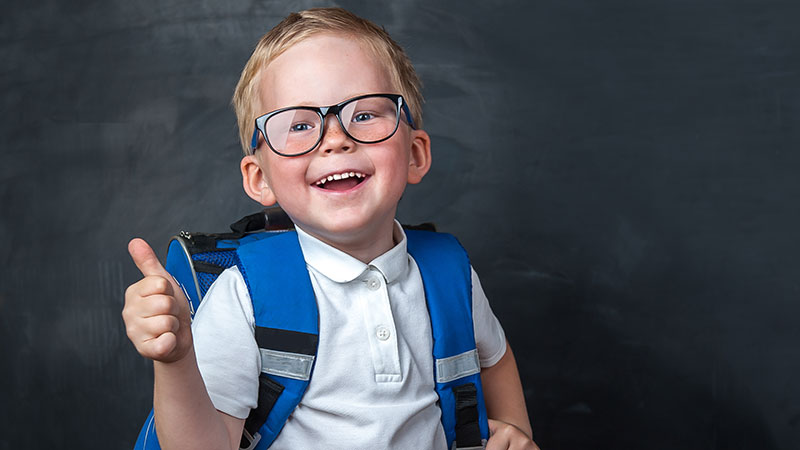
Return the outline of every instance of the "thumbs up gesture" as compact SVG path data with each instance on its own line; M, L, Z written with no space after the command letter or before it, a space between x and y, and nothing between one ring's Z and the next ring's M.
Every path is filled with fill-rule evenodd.
M167 363L178 361L187 355L192 346L190 310L185 295L180 287L160 263L152 249L143 239L135 238L128 244L128 250L135 264L143 275L142 279L128 287L125 293L125 304L122 313L126 328L127 335L141 355L154 360Z

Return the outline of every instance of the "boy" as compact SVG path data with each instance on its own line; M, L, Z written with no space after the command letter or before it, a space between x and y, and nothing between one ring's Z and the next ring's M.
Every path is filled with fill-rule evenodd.
M304 396L271 448L446 448L432 374L430 321L417 265L406 251L406 236L395 220L397 205L407 183L419 183L431 165L430 137L422 129L420 84L404 51L380 28L339 8L328 8L292 14L262 38L243 71L233 99L245 154L241 162L244 190L265 207L278 202L294 222L319 309L320 341L312 379ZM191 324L187 303L181 291L143 240L133 239L128 250L144 278L128 288L123 313L128 336L142 355L154 360L154 409L158 437L164 449L238 448L247 414L256 404L261 360L254 336L253 309L244 277L235 266L222 273L208 292ZM515 361L473 271L473 319L491 435L486 448L535 449Z

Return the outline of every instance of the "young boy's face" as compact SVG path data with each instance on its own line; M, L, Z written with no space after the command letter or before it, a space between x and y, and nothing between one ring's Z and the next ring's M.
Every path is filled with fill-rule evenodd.
M324 133L320 144L306 155L286 157L275 154L262 139L254 156L246 156L241 163L245 187L249 195L264 205L271 205L276 201L303 230L340 249L381 244L383 252L391 247L393 221L398 203L407 183L418 183L430 167L430 139L423 130L414 130L402 119L395 134L386 141L373 144L358 143L347 136L334 116L325 117ZM262 72L258 81L258 115L289 106L330 106L359 95L379 93L398 93L382 64L353 37L320 33L295 44L274 60ZM318 181L331 175L351 172L363 174L364 178L350 177L345 182L317 185Z

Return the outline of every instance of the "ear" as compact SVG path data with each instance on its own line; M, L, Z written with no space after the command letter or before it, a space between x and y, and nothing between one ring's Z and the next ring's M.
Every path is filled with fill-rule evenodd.
M264 206L270 206L276 203L275 195L269 186L269 183L265 173L257 157L253 155L249 155L242 158L240 165L244 189L247 195Z
M423 130L413 130L411 134L412 139L411 146L407 182L410 184L418 184L430 169L432 160L431 153L431 145L430 136Z

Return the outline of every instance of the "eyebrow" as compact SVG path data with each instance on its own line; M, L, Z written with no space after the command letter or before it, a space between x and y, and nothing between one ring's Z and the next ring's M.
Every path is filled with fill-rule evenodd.
M279 109L297 106L310 107L315 107L335 105L347 100L360 96L365 95L376 93L382 93L383 91L380 92L364 91L363 92L351 94L341 97L341 99L333 103L322 104L306 101L302 101L298 103L294 103L269 110L272 111Z

